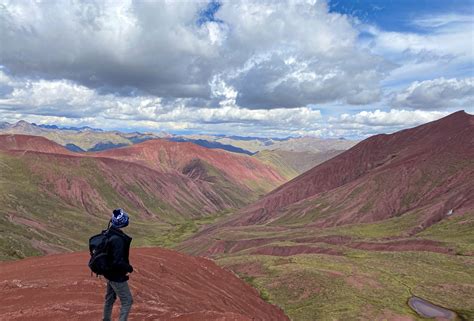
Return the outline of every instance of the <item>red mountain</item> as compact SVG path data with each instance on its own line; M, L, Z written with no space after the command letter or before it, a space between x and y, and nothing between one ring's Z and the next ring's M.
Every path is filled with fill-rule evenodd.
M141 164L156 170L166 172L175 171L184 172L192 176L201 174L198 172L209 171L204 166L209 165L225 174L230 179L249 188L255 188L256 185L264 187L267 193L273 187L277 186L285 181L271 166L266 165L255 159L246 155L238 154L216 149L209 149L192 143L184 142L172 142L161 139L155 139L136 144L132 146L95 153L94 155L124 160Z
M221 268L211 261L203 258L191 257L172 251L156 248L137 248L131 250L131 261L136 269L131 275L129 283L134 297L134 303L129 320L196 321L214 321L289 320L280 309L267 303L260 298L257 291L239 279L232 273ZM105 281L91 276L87 267L88 253L83 252L24 259L19 261L0 263L1 274L0 281L0 315L2 320L81 320L88 321L101 319ZM113 315L117 318L119 303L117 299Z
M64 154L73 154L67 150L67 149L60 145L43 137L38 136L22 135L0 135L0 150L8 150L12 151L16 150L27 151L31 151L47 153Z
M277 186L281 178L270 168L249 157L243 157L223 151L209 150L187 143L148 142L132 148L125 148L108 153L87 154L73 153L42 137L19 135L0 135L0 174L2 183L0 187L0 226L6 226L0 237L0 257L17 258L39 254L81 249L94 229L105 226L113 208L122 207L129 211L136 224L132 227L140 244L159 244L174 242L175 236L165 237L166 233L177 228L176 224L188 224L177 235L184 234L197 227L192 220L220 214L224 211L238 208L256 200L259 196Z
M385 134L373 136L361 142L349 150L318 166L278 188L263 198L247 208L226 225L275 224L310 224L323 227L345 224L377 221L400 215L417 209L423 212L424 219L419 228L423 228L441 219L450 213L455 213L474 208L474 117L461 110L439 120L389 135Z

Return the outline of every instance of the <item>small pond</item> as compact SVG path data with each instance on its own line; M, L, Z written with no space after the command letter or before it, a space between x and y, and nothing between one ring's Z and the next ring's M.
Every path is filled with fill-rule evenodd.
M419 297L413 296L408 301L408 305L414 310L421 316L427 318L432 318L441 317L450 320L455 320L457 315L452 311L442 307L436 305Z

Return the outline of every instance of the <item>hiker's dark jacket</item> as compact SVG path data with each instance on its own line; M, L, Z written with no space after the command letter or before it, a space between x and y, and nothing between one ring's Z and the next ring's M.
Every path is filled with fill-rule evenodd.
M129 251L132 238L127 235L119 229L115 228L111 226L106 233L109 237L107 251L109 257L110 267L110 271L104 273L104 277L109 280L116 282L123 282L129 279L126 273L131 273L133 269L129 262Z

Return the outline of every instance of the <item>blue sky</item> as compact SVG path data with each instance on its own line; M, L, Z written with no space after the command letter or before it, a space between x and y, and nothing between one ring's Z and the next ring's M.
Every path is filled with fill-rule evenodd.
M223 23L223 21L215 17L215 15L221 7L222 3L218 1L211 1L199 12L197 20L197 24L200 26L208 22L214 22Z
M329 5L330 11L357 17L362 22L368 24L373 24L387 31L408 32L428 32L427 30L413 24L413 21L421 17L441 15L448 13L455 14L474 14L474 0L330 0Z
M6 0L0 0L3 9L0 16L4 32L0 32L0 121L14 122L22 119L37 123L110 129L282 137L293 135L362 138L378 133L391 132L437 119L460 109L474 113L474 34L474 1L407 1L308 0L292 1L198 1L155 2L98 0L81 3L70 1L24 3Z

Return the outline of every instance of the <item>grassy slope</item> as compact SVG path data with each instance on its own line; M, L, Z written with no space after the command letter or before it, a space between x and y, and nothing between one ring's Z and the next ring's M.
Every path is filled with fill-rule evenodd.
M420 236L425 238L443 242L451 245L455 247L459 255L474 255L474 212L471 212L470 215L459 216L455 216L448 220L444 220L439 223L432 226L418 234Z
M292 179L300 174L300 172L278 153L270 150L264 150L259 152L253 156L261 161L266 164L273 166L284 178L288 180Z
M271 150L261 150L253 156L263 162L272 166L284 177L288 180L292 179L299 175L329 159L334 157L344 151L342 150L334 150L315 152L317 151L299 151Z
M15 158L0 153L0 162L2 169L0 179L0 251L2 259L11 258L21 258L32 255L38 255L42 252L31 245L31 239L55 244L58 250L63 249L73 250L85 246L85 240L77 235L76 231L80 229L82 234L94 232L92 228L101 222L97 218L91 217L87 223L78 211L65 204L59 199L52 196L46 198L39 188L40 177L33 174L25 163ZM15 223L14 218L18 218L31 221L30 226L23 224ZM38 221L43 223L36 228Z
M428 239L441 242L442 246L455 249L456 255L417 251L374 251L358 250L342 245L322 243L302 243L295 240L310 236L315 237L332 236L351 237L354 241L387 242L386 237L406 239L408 231L419 221L423 214L417 210L402 216L374 223L319 229L300 227L277 231L268 226L228 227L212 235L213 240L226 241L226 251L236 242L259 239L269 239L269 244L257 245L236 252L220 254L215 257L220 265L233 270L245 280L260 290L262 297L283 308L292 320L350 320L354 319L375 320L400 316L421 320L407 305L407 301L413 294L455 311L466 320L474 319L474 213L470 212L448 218L416 235L410 239ZM303 254L284 257L252 254L256 249L272 246L297 246L303 245L340 251L342 255ZM212 239L206 243L203 239L199 244L190 247L180 246L183 251L198 254L212 245Z
M420 296L432 302L456 311L467 320L474 318L474 298L473 294L474 274L474 257L453 256L424 252L383 252L349 251L343 256L337 256L317 254L291 256L293 257L255 256L247 255L226 257L218 260L219 264L232 268L245 279L251 279L269 301L282 307L292 320L352 320L357 319L374 320L385 315L397 315L419 319L406 303L412 295ZM247 265L258 266L262 272L252 276L241 267Z

